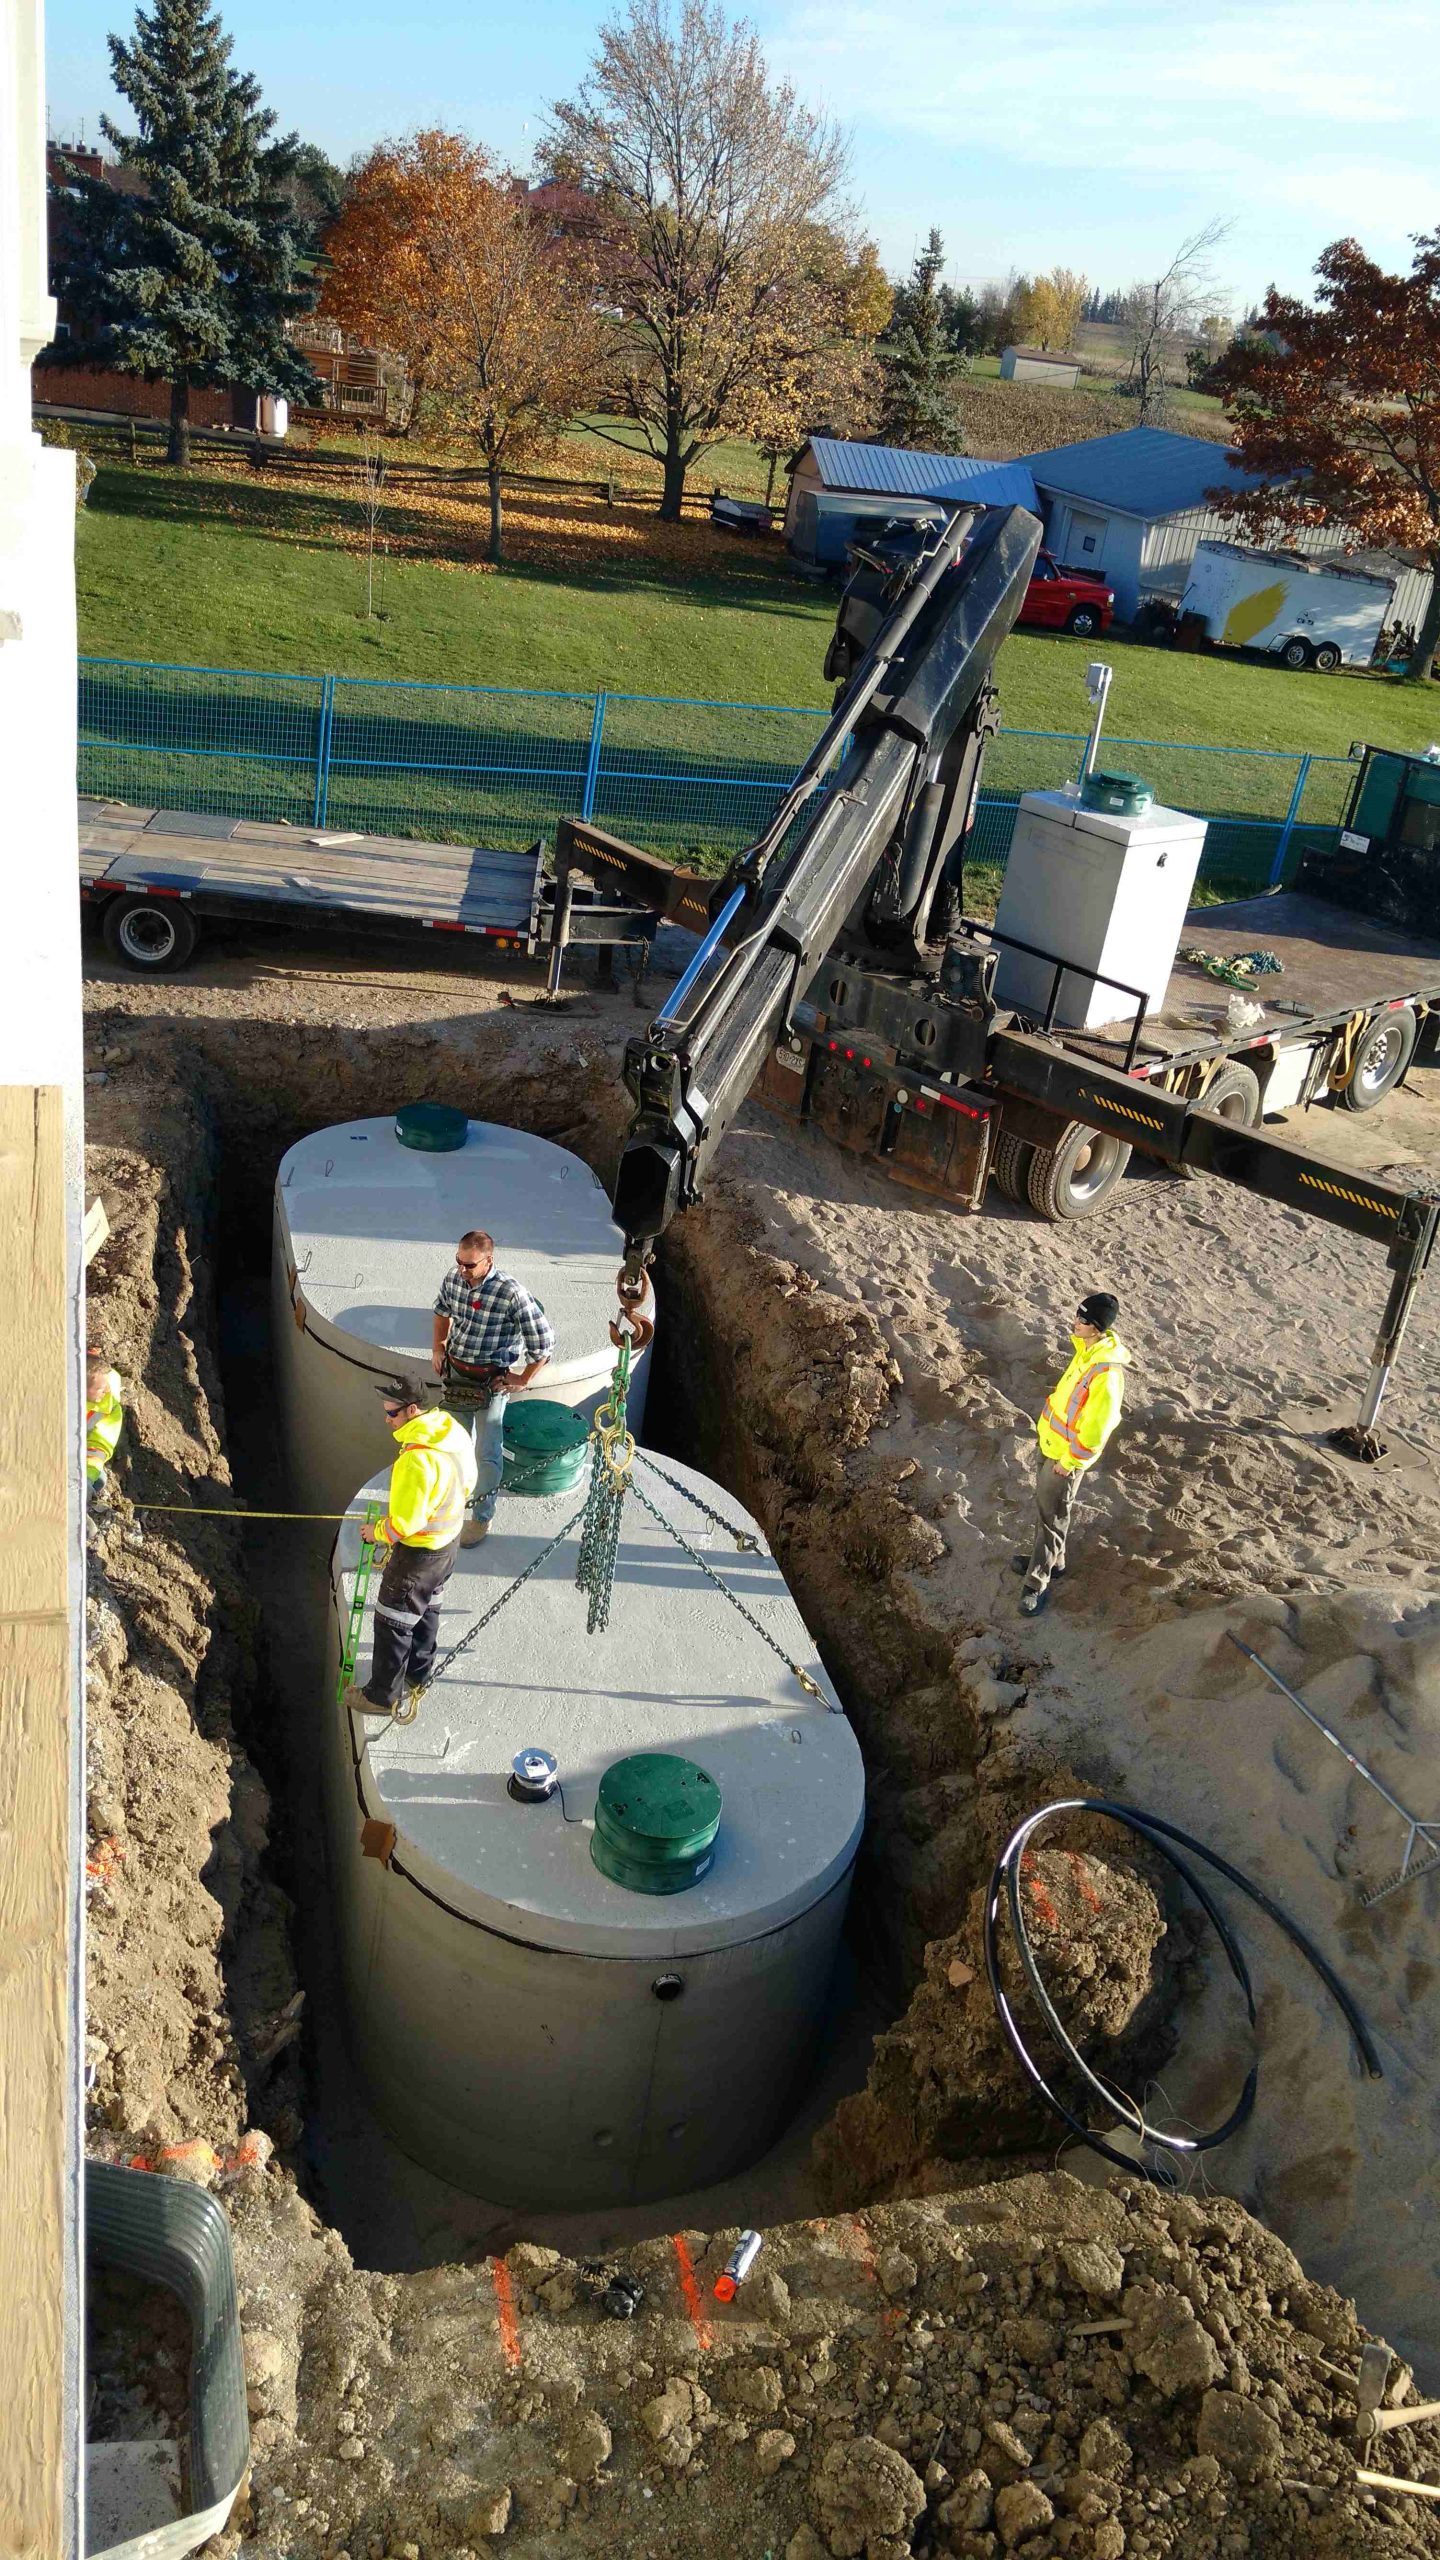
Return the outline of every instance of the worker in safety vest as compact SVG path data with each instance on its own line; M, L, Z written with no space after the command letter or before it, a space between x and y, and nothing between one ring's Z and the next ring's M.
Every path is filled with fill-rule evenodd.
M86 1375L85 1456L88 1501L95 1506L103 1506L108 1498L106 1472L116 1447L124 1419L120 1378L101 1349L92 1346L87 1352Z
M1130 1355L1113 1331L1120 1305L1112 1294L1097 1291L1081 1301L1072 1331L1074 1356L1045 1403L1037 1423L1038 1448L1036 1486L1037 1528L1032 1552L1013 1561L1025 1577L1020 1604L1023 1614L1034 1615L1043 1607L1052 1577L1065 1571L1067 1536L1082 1476L1099 1457L1122 1414L1124 1371Z
M476 1460L468 1432L442 1410L427 1408L424 1389L415 1379L401 1378L381 1389L383 1408L400 1453L392 1467L385 1518L359 1532L385 1559L375 1609L371 1675L363 1687L351 1683L342 1702L360 1712L393 1714L403 1697L421 1690L429 1679L437 1648L441 1596L454 1569L468 1502L476 1483Z

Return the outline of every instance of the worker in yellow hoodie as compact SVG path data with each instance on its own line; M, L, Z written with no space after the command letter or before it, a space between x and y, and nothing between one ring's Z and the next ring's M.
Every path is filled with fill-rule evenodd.
M92 1346L87 1350L86 1377L85 1455L87 1499L92 1507L103 1507L110 1497L105 1475L117 1445L124 1418L120 1378L101 1349Z
M383 1408L400 1453L392 1467L385 1518L361 1529L361 1538L372 1539L385 1561L375 1606L372 1666L367 1683L348 1686L343 1703L363 1713L394 1714L404 1693L408 1697L427 1683L437 1651L441 1597L455 1566L468 1504L476 1486L476 1458L469 1434L443 1410L428 1408L424 1388L413 1378L400 1378L382 1389Z
M1082 1477L1101 1454L1121 1415L1125 1369L1130 1355L1113 1330L1119 1313L1119 1301L1110 1293L1096 1291L1080 1302L1071 1336L1075 1354L1045 1403L1037 1422L1036 1533L1031 1555L1015 1557L1015 1568L1025 1573L1020 1605L1023 1614L1035 1615L1044 1605L1052 1577L1065 1571L1067 1537Z

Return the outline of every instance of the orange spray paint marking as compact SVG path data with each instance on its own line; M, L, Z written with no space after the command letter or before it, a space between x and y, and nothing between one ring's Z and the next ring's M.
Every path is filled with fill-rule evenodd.
M682 2235L677 2233L672 2238L681 2289L698 2344L702 2351L708 2350L712 2343L712 2334L704 2312L698 2283L687 2243Z
M511 2275L504 2261L493 2256L489 2262L496 2297L497 2323L502 2353L506 2362L513 2367L518 2367L522 2360L518 2318Z
M862 2220L857 2216L851 2215L848 2219L850 2229L856 2234L859 2244L858 2256L871 2281L879 2284L878 2266L872 2237Z
M1032 1852L1026 1851L1021 1860L1021 1874L1029 1889L1036 1911L1044 1924L1053 1929L1059 1928L1059 1914L1042 1880L1035 1871Z
M1102 1898L1090 1883L1086 1859L1078 1851L1070 1850L1066 1852L1071 1865L1077 1888L1083 1899L1092 1911L1099 1913L1103 1910Z
M847 2218L851 2230L855 2233L859 2246L855 2253L869 2280L878 2289L880 2285L879 2268L872 2234L861 2218L853 2215ZM891 2334L904 2323L905 2313L901 2307L891 2304L880 2313L880 2325L883 2332Z

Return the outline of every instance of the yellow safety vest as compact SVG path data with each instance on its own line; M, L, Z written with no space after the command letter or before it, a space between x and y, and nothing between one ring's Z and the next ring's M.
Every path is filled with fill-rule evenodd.
M86 1401L86 1474L89 1485L98 1484L115 1450L124 1419L119 1374L112 1369L107 1374L98 1399Z
M459 1535L477 1479L476 1457L469 1434L448 1414L433 1408L401 1424L393 1434L402 1452L392 1468L387 1515L377 1531L381 1541L429 1549L445 1547Z
M1044 1457L1069 1470L1079 1470L1091 1464L1099 1455L1119 1419L1123 1402L1123 1376L1130 1354L1112 1331L1102 1335L1093 1346L1072 1335L1076 1353L1045 1403L1037 1424L1039 1446Z

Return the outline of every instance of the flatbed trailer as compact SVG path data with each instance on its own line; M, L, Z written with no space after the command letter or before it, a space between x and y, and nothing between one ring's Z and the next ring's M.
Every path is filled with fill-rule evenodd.
M172 973L192 957L205 919L306 929L400 935L424 932L475 935L497 952L534 954L540 932L544 863L543 841L519 852L277 825L191 811L152 808L81 798L78 810L81 901L99 911L107 947L125 965L148 974Z
M894 1179L975 1209L989 1180L1051 1220L1094 1215L1123 1175L1135 1145L1147 1150L1155 1118L1135 1091L1127 1108L1107 1082L1102 1111L1091 1067L1204 1108L1239 1128L1329 1099L1349 1109L1372 1109L1402 1082L1417 1051L1434 1047L1440 1027L1440 943L1301 894L1290 892L1191 910L1181 944L1220 956L1263 948L1281 964L1243 990L1260 1019L1241 1027L1230 1020L1232 989L1194 962L1177 958L1158 1010L1145 1016L1138 995L1111 1022L1083 1031L1056 1025L1066 983L1087 975L1061 953L1037 953L1052 969L1048 1004L1035 1014L995 1014L980 1056L947 1057L946 1023L902 1019L881 977L863 999L848 973L821 974L767 1061L758 1098L816 1123L841 1146L882 1157ZM990 924L967 919L965 930L982 955L1005 942ZM916 1073L915 1060L928 1046L936 1056L936 1073Z

